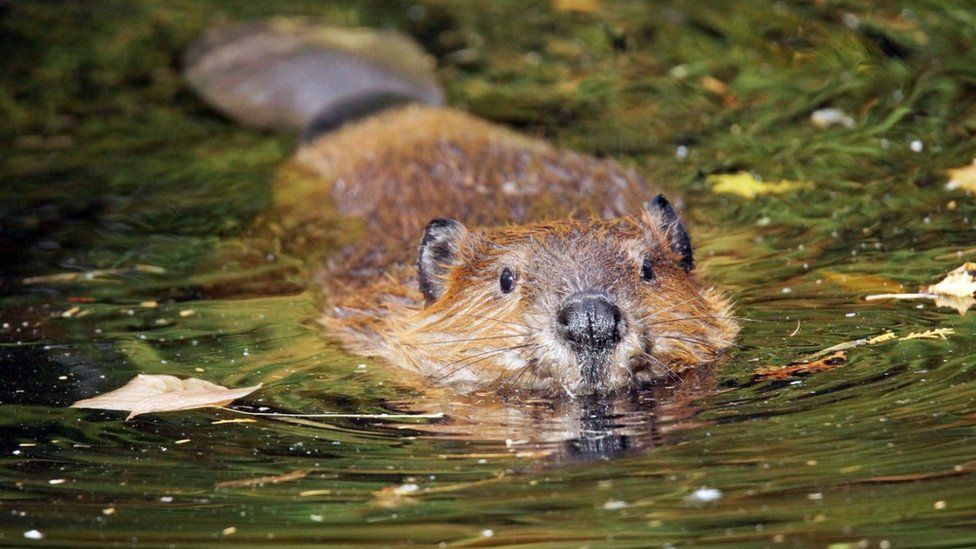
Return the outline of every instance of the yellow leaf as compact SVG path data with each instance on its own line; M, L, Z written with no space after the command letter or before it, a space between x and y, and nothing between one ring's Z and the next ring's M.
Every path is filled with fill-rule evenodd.
M590 13L599 11L601 7L600 0L552 0L553 8L560 11L573 11L586 13Z
M838 285L845 289L858 292L875 291L904 291L904 287L900 284L892 280L875 275L851 273L846 273L831 271L822 271L822 275L825 280Z
M961 189L971 194L976 194L976 158L973 163L969 165L958 168L946 170L950 179L946 186L946 190L952 190Z
M735 194L750 199L762 194L782 194L797 190L810 189L814 187L813 183L806 181L798 181L782 180L776 183L769 183L758 180L745 170L734 174L714 174L707 177L706 181L713 185L712 192L721 193Z
M131 412L126 420L145 413L184 410L206 407L217 407L226 405L236 399L241 398L260 388L260 384L255 386L237 389L230 389L202 380L194 378L181 379L173 376L140 374L122 387L96 397L75 402L71 407L127 411Z

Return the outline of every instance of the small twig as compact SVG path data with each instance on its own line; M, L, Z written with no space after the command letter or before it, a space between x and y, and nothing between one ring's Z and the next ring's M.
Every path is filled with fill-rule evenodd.
M894 294L883 294L869 295L864 298L867 301L886 299L904 300L925 299L935 299L938 295L926 293L896 293Z

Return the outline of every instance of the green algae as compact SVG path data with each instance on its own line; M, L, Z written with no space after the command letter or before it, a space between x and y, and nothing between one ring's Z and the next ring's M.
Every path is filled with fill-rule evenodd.
M976 11L966 2L675 2L607 2L595 13L558 11L548 2L369 2L8 4L0 8L0 211L2 266L0 353L0 544L23 546L25 532L37 528L51 545L103 547L108 544L180 545L453 543L458 545L641 546L670 544L964 546L976 544L973 317L927 304L864 302L865 288L843 278L871 276L912 287L932 283L973 254L976 206L972 197L944 190L945 171L972 161L976 126ZM305 15L335 25L389 26L410 33L437 57L450 104L572 148L621 159L685 203L704 271L734 294L745 327L735 356L714 374L717 390L696 400L689 416L657 418L652 448L611 460L561 459L569 451L549 445L556 458L511 454L502 439L452 432L448 425L404 425L366 421L213 423L242 417L221 410L151 416L124 423L118 414L64 409L71 401L119 386L138 372L201 377L225 385L266 384L246 406L286 411L390 412L417 402L374 362L342 353L318 330L301 258L249 236L253 220L270 204L270 181L295 145L295 137L252 132L213 115L185 89L179 75L181 54L194 37L215 22L279 15ZM781 365L830 345L893 330L900 335L935 328L955 329L949 339L892 342L848 351L849 363L836 370L786 382L756 382L751 375L759 366ZM744 170L768 180L811 180L810 190L752 200L710 193L707 175ZM71 284L21 284L24 277L117 268L119 275ZM303 480L247 488L215 489L218 482L300 471L309 471ZM839 107L854 119L853 127L817 128L808 121L813 110ZM716 502L690 498L702 486L722 490ZM389 488L413 484L418 492L390 497Z

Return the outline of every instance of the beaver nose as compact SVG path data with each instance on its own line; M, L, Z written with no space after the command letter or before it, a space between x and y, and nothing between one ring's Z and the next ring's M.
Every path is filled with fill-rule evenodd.
M620 341L620 327L622 318L620 310L604 293L588 290L575 293L568 297L557 315L557 323L562 336L574 346L591 351L605 351Z

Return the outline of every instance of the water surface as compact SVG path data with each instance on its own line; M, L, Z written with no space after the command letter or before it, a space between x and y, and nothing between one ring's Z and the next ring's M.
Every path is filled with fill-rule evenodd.
M929 285L976 253L976 204L972 196L945 190L946 171L973 159L976 11L967 2L815 3L634 2L316 3L214 3L101 2L93 6L24 2L0 7L0 179L0 513L0 544L103 547L111 545L384 544L615 546L681 545L895 547L976 545L976 396L972 316L925 302L863 301L865 295ZM180 51L210 23L274 14L304 14L335 25L391 26L412 34L437 56L450 104L574 149L616 157L685 202L703 272L734 295L745 328L731 360L680 385L599 402L498 404L422 395L398 386L382 363L345 354L316 325L315 289L306 288L303 259L248 233L255 216L270 204L270 184L296 139L242 129L210 112L187 91L179 77ZM200 377L226 386L265 385L237 406L244 411L384 413L425 410L448 413L446 420L260 418L215 409L143 416L126 422L120 413L65 408L70 402L119 387L137 373ZM837 343L893 332L898 336L940 328L955 330L948 338L896 341L850 349L844 366L801 378L757 380L759 368L784 365ZM754 199L711 193L707 175L743 170L770 180L810 180L812 189ZM815 128L808 116L823 107L841 108L854 119L853 127ZM75 280L29 278L99 271ZM283 476L282 482L246 485L237 481Z

